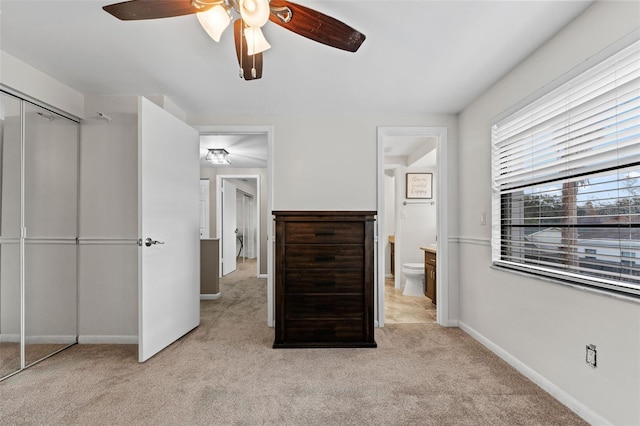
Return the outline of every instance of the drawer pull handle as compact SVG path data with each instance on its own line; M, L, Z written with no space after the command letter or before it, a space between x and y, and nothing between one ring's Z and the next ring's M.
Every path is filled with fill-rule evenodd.
M315 234L315 236L331 236L335 235L335 231L316 231Z
M335 281L321 281L316 283L318 284L316 285L324 287L335 286Z
M315 261L318 262L324 262L331 261L335 260L335 256L331 255L327 256L315 256Z
M314 335L319 336L326 336L333 335L335 331L331 330L314 330L313 333Z

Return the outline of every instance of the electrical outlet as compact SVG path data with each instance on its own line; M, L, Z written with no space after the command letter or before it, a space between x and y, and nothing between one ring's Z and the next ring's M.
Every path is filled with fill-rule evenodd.
M596 368L597 364L597 355L596 346L592 344L590 344L586 346L586 363L591 366L591 367Z
M481 211L480 214L480 225L485 226L486 224L486 213L485 211Z

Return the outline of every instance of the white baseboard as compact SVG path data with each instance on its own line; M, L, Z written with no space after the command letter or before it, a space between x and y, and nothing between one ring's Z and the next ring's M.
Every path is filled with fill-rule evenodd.
M0 334L0 343L19 343L20 341L20 334L16 333L11 333L13 334L4 333L6 334Z
M78 337L78 343L81 344L138 344L138 335L82 335Z
M256 277L263 279L269 278L268 277L268 275L266 274L260 274Z
M521 361L462 321L458 321L459 328L475 339L526 377L550 394L590 424L596 425L610 425L611 423L596 413L588 407L574 398L569 394Z
M25 336L25 344L63 344L68 345L73 344L77 342L77 335L43 335L39 336Z
M220 298L221 297L221 293L219 291L218 293L212 294L200 294L200 300L215 300Z

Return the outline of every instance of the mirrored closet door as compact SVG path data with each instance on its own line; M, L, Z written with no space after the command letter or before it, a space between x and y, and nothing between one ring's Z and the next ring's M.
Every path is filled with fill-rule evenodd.
M22 127L21 112L21 100L0 92L0 206L0 378L11 374L21 369L21 259L21 243L20 239L21 219L21 131Z
M18 369L24 368L77 342L77 294L78 156L79 128L78 123L56 113L3 93L4 115L17 101L19 113L16 117L17 138L5 117L4 121L7 131L3 131L2 168L2 227L1 278L0 285L2 292L1 321L3 327L7 316L7 335L2 328L0 355L3 364L11 358L12 367L0 370L0 378L15 371L16 362L14 352L18 353ZM11 351L4 341L9 341L20 349Z

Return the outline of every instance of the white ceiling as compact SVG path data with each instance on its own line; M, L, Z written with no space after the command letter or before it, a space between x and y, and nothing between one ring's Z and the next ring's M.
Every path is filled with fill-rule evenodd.
M457 113L590 5L593 1L465 1L297 0L302 4L339 19L365 34L367 38L357 53L349 53L318 44L270 23L263 28L272 48L264 53L264 71L262 80L246 81L239 78L232 33L228 28L219 44L208 37L194 15L146 21L120 21L103 11L102 6L119 1L87 0L0 0L0 49L83 93L101 95L166 95L188 114L306 114L321 113L344 114L408 114ZM201 167L214 167L203 159L207 148L225 148L229 151L233 167L266 167L267 155L266 134L203 135L201 146ZM393 149L386 154L388 167L403 165L434 167L436 155L430 142L410 137L384 141Z
M0 0L0 48L85 94L166 95L188 114L240 113L244 114L369 113L456 113L590 5L591 1L421 1L331 0L298 2L343 21L365 34L367 38L358 52L350 53L315 43L271 23L265 24L264 33L273 47L264 54L264 71L262 80L244 81L239 78L232 33L229 28L218 44L208 37L194 15L147 21L120 21L103 11L100 7L118 1L90 0Z

